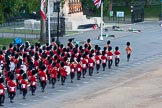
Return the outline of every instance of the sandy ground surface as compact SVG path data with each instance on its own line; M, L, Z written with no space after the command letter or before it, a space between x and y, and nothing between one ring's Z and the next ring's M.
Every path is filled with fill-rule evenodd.
M103 89L105 90L96 91L96 93L93 93L87 96L80 99L76 100L72 102L68 102L61 107L66 108L162 108L162 68L160 68L160 65L155 69L145 73L134 79L111 89L107 88Z

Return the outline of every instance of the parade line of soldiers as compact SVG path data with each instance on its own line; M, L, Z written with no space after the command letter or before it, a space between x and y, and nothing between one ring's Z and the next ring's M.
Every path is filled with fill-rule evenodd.
M72 44L74 43L70 40L66 47L63 44L59 45L56 44L55 39L52 39L52 42L49 46L48 42L44 47L37 43L31 46L29 42L25 42L25 44L19 45L21 44L14 45L10 43L9 48L4 47L0 52L0 89L0 106L3 106L5 99L5 94L8 94L8 98L9 98L11 103L13 103L14 98L17 92L21 93L24 100L25 99L29 88L30 92L34 97L37 86L39 82L43 93L45 91L46 85L48 80L52 88L55 88L55 83L60 81L63 86L65 84L66 76L69 75L72 83L73 83L75 76L79 80L86 77L86 74L89 74L89 76L93 76L94 67L99 74L101 67L104 72L107 66L110 70L114 59L114 61L116 68L119 64L120 60L120 53L119 48L120 47L116 46L114 51L112 51L112 47L110 46L110 42L108 39L106 46L102 49L97 45L94 46L94 49L92 49L91 40L87 38L87 43L82 46ZM131 55L132 49L130 46L130 42L126 42L127 61L129 61ZM6 87L6 92L4 91Z

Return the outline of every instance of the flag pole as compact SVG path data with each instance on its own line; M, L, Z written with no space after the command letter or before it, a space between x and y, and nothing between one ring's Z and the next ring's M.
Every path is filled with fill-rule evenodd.
M50 26L50 2L49 1L51 0L48 0L48 43L51 44L51 39Z
M103 0L101 0L101 19L100 24L101 22L100 28L101 32L100 30L100 36L99 40L103 40L103 32L102 34L103 28Z

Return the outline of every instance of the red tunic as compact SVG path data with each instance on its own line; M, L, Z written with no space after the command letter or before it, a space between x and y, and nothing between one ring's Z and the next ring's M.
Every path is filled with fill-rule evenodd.
M37 80L35 76L31 76L30 79L30 86L36 86L36 84Z
M40 78L42 82L46 82L47 78L46 73L44 71L40 71L39 74Z
M21 84L21 80L23 79L22 75L19 75L17 79L18 79L18 83Z
M57 78L57 67L53 67L51 70L50 74L51 78Z
M37 60L35 60L34 63L35 68L37 69L39 65L39 61Z
M0 93L1 97L3 95L5 95L5 91L4 86L3 84L0 84Z
M52 65L50 63L47 67L48 71L48 73L50 73L52 68Z
M108 60L112 60L113 58L113 53L110 51L108 51L107 54Z
M87 68L87 61L88 60L84 59L80 62L82 62L82 68L85 69Z
M17 68L15 69L16 79L18 79L18 77L20 74L20 68Z
M100 58L97 54L95 57L95 60L96 64L100 64L101 59Z
M75 71L75 67L73 63L71 64L70 65L70 73L74 73Z
M21 88L23 89L27 89L28 85L28 82L24 79L22 79L21 82Z
M60 67L60 69L59 69L62 77L63 75L65 77L67 74L66 69L64 67Z
M94 68L94 61L91 57L90 59L89 57L88 62L89 67Z
M16 93L16 83L14 81L10 80L9 80L7 84L9 89L9 92L13 92Z
M79 62L76 66L77 72L82 72L82 66Z
M102 63L106 63L107 59L108 58L104 55L102 55L101 58Z
M115 54L115 58L119 58L120 52L119 51L115 51L114 54Z

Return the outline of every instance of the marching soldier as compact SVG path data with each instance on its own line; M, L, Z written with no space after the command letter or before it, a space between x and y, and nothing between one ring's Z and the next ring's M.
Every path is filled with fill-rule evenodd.
M52 65L52 68L50 74L52 85L53 89L55 86L57 75L57 69L55 61Z
M59 70L60 70L61 76L61 84L64 85L66 78L67 73L65 68L64 67L64 62L61 62L61 66Z
M73 83L73 80L75 76L75 67L74 58L71 58L70 61L70 65L69 65L70 67L70 71L71 83Z
M18 79L18 86L20 90L20 95L22 93L21 82L23 78L23 76L24 72L21 68L19 74L20 72L20 74L17 79Z
M0 106L4 106L1 104L4 103L5 97L5 91L3 83L4 83L4 78L2 76L0 79Z
M132 52L132 47L130 46L130 42L127 42L126 44L126 48L125 48L127 55L127 61L129 62L130 57Z
M23 75L23 79L21 81L21 89L23 93L23 99L25 99L27 92L28 85L27 76L25 72Z
M82 69L82 65L80 61L81 61L80 58L77 58L77 63L76 67L77 73L77 80L80 80Z
M107 62L107 58L105 54L105 51L102 51L102 54L101 59L102 63L103 71L105 71L106 64Z
M92 54L90 54L88 59L89 71L89 76L92 76L93 74L94 65L94 61L92 57Z
M117 67L120 61L120 54L119 47L117 45L115 48L115 53L114 51L115 57L115 66Z
M101 60L99 53L100 52L96 52L95 60L96 64L96 69L98 74L99 72Z
M106 48L108 49L111 45L110 46L111 41L109 39L107 42Z
M85 78L85 75L87 71L87 65L88 63L86 59L86 55L84 53L83 58L81 61L82 63L82 68L83 78Z
M45 70L46 67L43 65L42 65L40 70L38 74L39 74L41 86L42 88L42 92L44 92L46 86L47 76Z
M113 62L113 54L111 50L112 50L112 49L111 45L108 49L107 55L108 59L108 67L110 70Z
M35 93L37 84L37 79L35 75L36 75L36 70L32 70L32 76L30 78L30 85L32 94L34 97Z
M14 75L12 74L10 75L10 79L7 83L7 86L9 90L8 89L9 94L10 102L13 103L13 100L16 94L16 83L14 81Z

